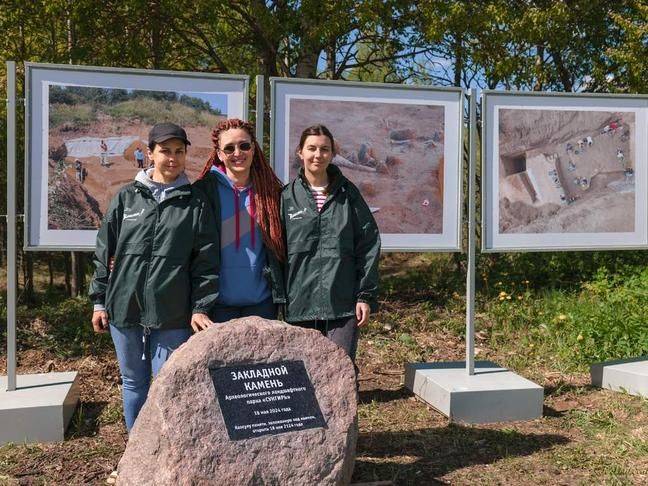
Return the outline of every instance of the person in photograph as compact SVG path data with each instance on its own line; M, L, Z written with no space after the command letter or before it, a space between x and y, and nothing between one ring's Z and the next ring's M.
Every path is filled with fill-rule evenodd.
M104 139L103 141L103 138L100 142L100 165L103 166L107 166L108 151L108 147Z
M134 156L137 164L137 168L143 169L144 167L144 152L140 149L139 145L135 150L134 152Z
M212 325L208 315L218 296L218 230L211 206L200 189L192 187L184 171L187 151L190 144L185 131L175 124L163 123L154 126L150 131L148 156L153 162L152 168L138 172L134 181L123 187L112 200L98 233L94 260L95 270L89 292L94 305L92 324L96 332L110 332L115 348L123 383L123 404L126 427L130 431L146 399L151 380L151 375L155 376L173 351L189 338L192 330L199 331Z
M79 182L82 183L84 182L84 170L83 165L80 159L75 159L75 167L76 177Z
M218 221L220 238L220 266L219 296L210 316L213 321L221 323L236 318L254 315L269 319L277 318L277 304L285 303L281 262L285 259L285 248L280 219L279 202L282 185L265 158L256 140L253 125L238 119L228 119L219 123L212 132L213 150L199 178L194 184L204 191L212 205Z
M307 328L317 329L341 347L355 361L359 328L367 323L371 310L376 308L378 285L378 263L380 251L379 230L370 209L356 186L347 179L336 165L331 164L335 151L335 141L330 131L324 125L316 125L303 130L296 152L303 164L297 177L284 188L281 199L282 217L287 249L286 276L287 322Z

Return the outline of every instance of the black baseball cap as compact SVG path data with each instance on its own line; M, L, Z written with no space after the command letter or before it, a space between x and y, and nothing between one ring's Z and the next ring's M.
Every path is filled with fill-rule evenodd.
M176 138L182 140L187 145L191 145L187 137L187 135L184 129L176 124L166 122L164 123L156 124L151 129L149 133L149 145L156 143L160 143L170 139Z

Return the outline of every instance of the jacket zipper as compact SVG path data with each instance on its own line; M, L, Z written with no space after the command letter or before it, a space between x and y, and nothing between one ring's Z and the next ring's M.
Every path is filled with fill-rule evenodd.
M150 317L149 314L149 310L147 304L147 297L149 290L149 282L151 265L152 261L153 251L155 244L156 240L157 232L160 216L160 204L153 198L156 210L156 219L153 231L153 236L151 245L148 257L146 274L145 281L145 289L143 295L143 301L145 320L148 321ZM145 327L150 327L152 323L147 322L141 324Z
M322 285L323 272L322 255L322 233L321 216L321 212L318 212L318 232L319 238L318 249L319 271L318 285L319 289L320 305L318 310L317 308L318 321L324 307Z

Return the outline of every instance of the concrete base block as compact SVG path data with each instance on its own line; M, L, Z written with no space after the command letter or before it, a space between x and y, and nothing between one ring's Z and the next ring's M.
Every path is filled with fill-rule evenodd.
M7 376L0 376L0 446L9 442L20 443L49 442L59 442L64 440L64 433L76 407L79 397L79 389L77 372L61 372L40 374L18 375L16 380L17 386L15 391L7 392Z
M641 396L648 398L648 356L645 357L612 361L593 364L590 369L591 379L593 385L598 387L625 392L629 394Z
M474 424L536 419L542 416L544 392L542 387L508 370L488 361L475 362L475 375L467 375L465 362L411 363L406 365L405 384L415 394L439 411L454 421Z

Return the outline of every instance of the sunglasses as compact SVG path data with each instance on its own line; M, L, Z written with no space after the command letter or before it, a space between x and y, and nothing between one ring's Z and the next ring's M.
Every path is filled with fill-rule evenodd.
M233 154L238 146L239 151L244 152L249 152L252 148L252 144L249 142L242 142L238 144L228 144L221 148L221 151L226 154L229 155Z

